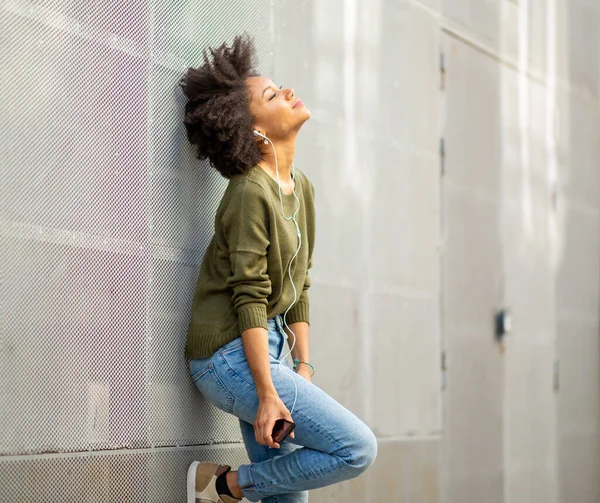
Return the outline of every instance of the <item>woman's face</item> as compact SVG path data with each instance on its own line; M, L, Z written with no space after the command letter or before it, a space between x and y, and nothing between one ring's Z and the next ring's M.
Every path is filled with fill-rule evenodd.
M311 113L297 96L291 88L278 88L271 79L262 76L248 77L246 81L251 93L251 98L250 110L254 118L254 128L271 139L276 140L285 139L296 134L301 127L310 117Z

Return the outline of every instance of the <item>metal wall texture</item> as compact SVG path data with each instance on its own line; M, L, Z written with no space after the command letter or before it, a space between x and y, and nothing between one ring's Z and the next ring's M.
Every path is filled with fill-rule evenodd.
M184 98L176 83L187 67L199 64L202 49L246 31L256 38L261 71L279 84L291 85L313 113L299 137L295 161L316 187L317 229L311 297L311 358L317 369L313 381L368 423L379 439L378 459L367 473L353 480L311 492L311 503L347 501L410 503L595 503L600 500L600 281L600 5L596 0L233 0L224 2L0 0L0 501L184 502L186 467L194 458L238 465L248 461L236 418L217 410L196 391L187 374L182 352L199 265L213 231L213 216L227 181L196 160L182 124ZM514 330L502 345L493 338L493 314L503 306L512 310Z

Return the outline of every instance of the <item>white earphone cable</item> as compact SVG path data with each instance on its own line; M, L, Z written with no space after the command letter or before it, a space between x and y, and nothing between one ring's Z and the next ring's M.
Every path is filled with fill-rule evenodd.
M284 313L283 318L283 324L293 336L294 339L289 351L278 362L278 371L280 371L281 365L286 357L291 353L296 341L296 337L295 334L287 324L286 319L287 313L297 301L297 291L292 278L291 271L291 267L301 248L301 232L298 224L296 220L296 216L300 208L300 202L296 194L296 187L295 168L292 162L292 178L294 181L294 186L293 193L297 203L296 209L292 215L288 217L285 216L282 199L280 179L278 171L278 164L276 150L274 144L268 137L257 132L254 133L269 141L274 151L276 166L276 172L279 190L279 195L282 215L285 220L291 220L295 223L298 239L298 247L289 264L288 273L294 293L294 300ZM293 381L295 388L295 397L290 412L290 416L294 409L297 398L297 385L293 377L286 374Z

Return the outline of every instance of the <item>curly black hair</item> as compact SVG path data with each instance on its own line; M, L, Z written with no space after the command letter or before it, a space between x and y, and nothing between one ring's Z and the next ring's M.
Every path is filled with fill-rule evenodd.
M246 34L235 37L231 47L224 43L216 49L208 48L212 56L212 63L208 58L206 48L202 51L204 62L197 68L188 68L187 73L179 80L179 84L187 98L184 122L190 143L197 147L197 158L201 160L208 158L210 163L225 178L248 171L261 160L259 149L252 132L253 120L250 110L251 95L245 81L247 77L259 75L256 66L256 53L253 40Z

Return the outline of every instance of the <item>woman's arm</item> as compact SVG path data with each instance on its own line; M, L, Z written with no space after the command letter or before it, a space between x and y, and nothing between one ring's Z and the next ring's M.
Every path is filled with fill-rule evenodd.
M261 327L257 327L248 329L242 332L242 340L245 353L250 369L256 385L258 398L262 400L271 396L278 396L271 377L268 342L268 331Z
M290 412L279 396L271 378L271 373L268 346L268 331L261 327L255 327L243 331L241 336L245 353L257 390L257 394L259 401L257 412L253 425L257 442L278 449L281 445L273 440L272 433L276 421L280 418L293 422ZM296 438L293 431L289 438Z
M306 362L310 362L309 355L309 324L306 322L296 322L288 325L296 336L296 341L293 348L294 338L286 328L285 330L288 335L288 344L292 349L291 353L293 359L297 359ZM312 382L311 373L311 367L305 364L299 364L297 367L296 372L310 382Z
M270 244L269 227L270 209L268 197L261 187L251 182L246 181L236 186L221 219L223 231L228 248L230 264L230 272L227 278L227 286L232 290L232 306L238 317L239 333L251 328L261 327L267 330L267 312L268 298L272 291L271 281L267 269L267 251Z
M297 359L303 361L309 361L309 345L308 341L309 331L309 324L306 322L296 322L288 325L296 336L294 347L291 346L294 342L294 338L290 333L287 328L285 329L288 336L288 343L292 350L291 353L293 359Z

